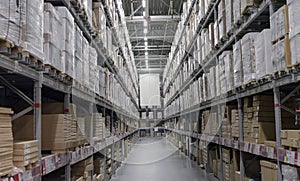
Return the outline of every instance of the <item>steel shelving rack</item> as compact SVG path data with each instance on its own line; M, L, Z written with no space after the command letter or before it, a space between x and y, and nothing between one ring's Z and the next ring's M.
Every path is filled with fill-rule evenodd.
M245 176L245 171L242 154L247 152L259 156L271 159L277 161L278 169L278 180L282 180L281 164L285 163L297 166L300 166L299 151L291 151L283 148L281 145L280 133L281 129L281 108L292 112L296 112L283 105L286 100L295 95L300 88L299 84L300 80L300 75L298 70L292 69L281 75L277 75L263 81L258 81L255 85L238 90L234 90L211 100L204 101L198 104L188 108L166 116L160 124L161 125L167 122L179 121L182 117L190 123L200 115L201 111L214 107L219 109L221 104L228 103L233 103L237 105L239 114L239 141L215 136L210 136L199 133L195 133L191 131L186 131L170 128L165 128L166 131L175 133L182 136L186 136L189 140L191 138L209 143L213 143L217 145L235 149L240 151L240 166L241 178ZM260 93L266 93L274 95L275 133L276 131L276 147L272 147L261 144L248 143L243 140L243 98ZM284 4L284 1L279 1L263 0L258 6L254 7L249 15L244 17L240 25L234 27L230 36L226 37L218 47L204 60L204 64L199 66L199 68L192 72L177 90L165 103L165 108L169 106L176 99L195 81L212 66L216 65L218 57L223 51L230 49L233 44L249 31L246 30L251 26L256 25L260 22L264 22L268 16L272 15L274 11ZM195 40L199 35L203 28L207 27L210 22L214 22L218 4L222 1L218 0L212 0L209 9L197 26L197 31L193 37L194 41L190 42L188 46L188 50L180 60L180 64L176 69L169 83L164 80L163 85L164 97L174 82L175 79L178 75L182 65L195 44ZM267 28L263 26L258 27L257 31ZM219 169L219 175L222 179L222 169ZM220 153L220 160L222 160L222 153ZM167 77L170 71L167 70ZM176 56L176 50L173 56Z
M70 172L71 166L109 147L113 147L116 143L117 145L125 139L130 139L138 133L138 129L132 124L137 121L139 117L130 113L126 110L104 98L97 95L92 91L77 85L72 85L71 81L65 80L53 75L51 75L38 65L33 63L25 64L22 58L18 59L11 58L9 53L5 54L0 54L0 80L4 87L20 97L24 101L28 104L28 107L13 115L12 120L16 119L32 111L34 112L35 131L35 139L39 140L39 164L31 170L27 170L22 173L14 173L3 178L0 178L1 181L7 181L11 179L17 180L41 180L41 177L64 167L66 180L70 180ZM96 105L101 108L102 112L107 112L112 115L117 113L126 122L128 127L124 133L111 136L94 145L92 135L89 139L91 144L88 146L81 147L73 151L69 151L65 153L42 156L41 151L41 120L42 112L41 108L43 99L48 98L60 101L64 103L64 112L69 114L70 100L74 96L90 104L90 107ZM131 73L136 74L136 72L130 72L126 64L126 67L135 90L136 97L130 92L118 70L113 63L113 61L103 47L101 43L95 41L95 34L92 29L91 25L81 18L81 13L78 9L74 0L45 0L45 2L49 2L55 5L65 6L70 11L74 18L75 22L80 28L87 39L96 50L99 56L103 57L104 65L113 73L120 84L124 92L128 95L138 111L139 110L137 84L132 77ZM126 61L120 46L120 53ZM30 94L24 91L31 90ZM108 22L110 18L106 13ZM111 116L112 122L113 124L113 116ZM105 5L105 1L101 1ZM128 47L128 42L125 43Z

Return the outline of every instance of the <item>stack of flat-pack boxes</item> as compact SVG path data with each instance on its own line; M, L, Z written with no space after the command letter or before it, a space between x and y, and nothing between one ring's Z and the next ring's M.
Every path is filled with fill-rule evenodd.
M101 141L103 139L103 135L104 131L103 130L105 127L105 119L102 115L101 113L94 113L93 116L93 136L95 141Z
M11 109L7 108L2 108L1 106L0 111L0 117L1 115L0 124L1 139L0 144L0 158L1 162L0 167L0 175L2 176L6 175L12 171L13 165L13 138L11 116L13 113Z
M92 180L93 175L92 174L94 166L93 165L93 158L91 157L88 158L74 165L72 165L71 170L71 179L76 181L78 180L85 181Z
M32 140L30 141L14 141L13 159L14 166L15 166L23 170L26 170L32 168L33 165L37 163L38 159L38 141L36 140Z
M234 110L235 106L226 106L222 111L222 137L225 138L231 139L232 135L232 123L231 121L233 120L232 115L232 111Z
M236 139L239 139L240 135L239 134L239 120L238 109L234 109L232 110L231 111L231 136Z
M232 162L232 152L230 148L228 148L222 147L222 157L223 155L222 159L223 163L222 162L223 168L223 180L226 181L233 181L234 175L234 170Z

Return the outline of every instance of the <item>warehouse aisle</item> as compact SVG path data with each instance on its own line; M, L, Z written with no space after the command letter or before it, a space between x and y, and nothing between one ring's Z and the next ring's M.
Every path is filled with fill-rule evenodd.
M117 171L115 175L113 176L112 181L167 181L198 181L217 180L212 176L206 176L205 172L201 169L193 162L185 156L179 152L176 148L169 143L163 138L153 138L147 137L145 138L141 138L138 142L133 148L131 152L125 160L121 167Z

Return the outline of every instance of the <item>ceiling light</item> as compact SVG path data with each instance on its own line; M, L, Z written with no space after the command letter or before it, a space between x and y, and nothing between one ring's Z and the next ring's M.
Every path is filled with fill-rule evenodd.
M147 28L144 28L144 34L147 34Z
M143 15L145 18L146 14L145 11L143 11Z
M148 47L146 45L145 50L148 51Z
M144 9L146 6L146 0L142 0L142 5Z
M146 50L145 55L146 56L148 56L148 52Z
M144 27L147 27L148 25L148 24L147 20L144 20Z
M144 43L145 47L147 47L148 46L148 42L146 40Z
M144 41L147 41L149 39L146 37L144 37Z

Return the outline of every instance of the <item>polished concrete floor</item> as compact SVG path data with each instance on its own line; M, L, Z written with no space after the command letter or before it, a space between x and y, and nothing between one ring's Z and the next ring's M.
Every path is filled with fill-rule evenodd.
M206 174L197 164L189 159L181 153L172 145L164 138L143 137L139 140L121 166L111 180L114 181L213 181L218 180L210 174Z

